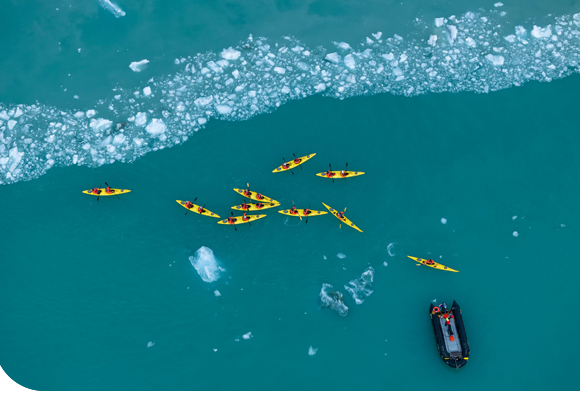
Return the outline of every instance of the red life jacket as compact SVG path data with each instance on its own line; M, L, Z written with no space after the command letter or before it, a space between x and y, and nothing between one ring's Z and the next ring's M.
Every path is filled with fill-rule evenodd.
M308 215L310 212L310 210L308 209L304 209L303 212L304 215Z
M185 206L189 209L193 207L193 204L191 202L187 201L185 204Z
M205 210L203 207L199 207L198 210L198 211L200 214L206 211Z
M245 221L249 220L249 216L248 218L245 213L244 213L242 217L243 220Z
M259 193L256 195L257 200L258 199L263 199L264 196Z
M285 162L282 166L283 169L288 169L289 168L287 164Z
M106 193L110 194L115 192L113 190L112 191L110 187L107 187L106 189Z
M260 209L260 208L264 207L264 204L262 203L258 203L257 205L256 203L256 208Z
M101 190L97 188L93 188L92 191L93 194L100 194L101 192Z
M346 175L348 174L344 171L341 171L341 173L340 173L342 177L348 176Z
M244 210L246 210L250 207L245 203L244 202L241 206L241 208Z
M331 171L327 171L326 174L327 177L332 177L334 175Z
M244 190L244 195L249 196L251 195L251 192L248 190Z
M342 219L343 219L345 218L344 213L345 212L338 212L338 217Z
M295 160L294 158L294 163L297 164L299 164L301 161L301 159L297 158Z
M230 224L234 224L235 220L234 218L230 217L228 217L228 223Z
M294 215L298 213L295 208L293 208L289 210L290 213Z

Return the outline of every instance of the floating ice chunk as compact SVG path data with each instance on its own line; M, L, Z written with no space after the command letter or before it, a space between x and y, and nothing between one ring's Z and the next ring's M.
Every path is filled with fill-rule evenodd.
M346 255L342 253L338 253L337 256L339 259L343 259L346 258Z
M326 85L323 83L321 83L319 84L315 86L314 85L314 90L315 88L316 92L318 92L322 91L326 89Z
M23 111L19 108L21 107L17 107L17 109L13 117L16 118L20 117L23 113Z
M494 4L494 7L502 7L503 5L503 3L499 2L498 2Z
M458 31L456 27L457 26L450 25L446 26L448 33L448 37L450 44L453 44L454 40L458 37L457 36Z
M107 151L111 153L115 152L116 149L115 146L111 145L106 145Z
M215 289L214 294L216 297L220 297L221 295L221 294L217 289L216 291Z
M549 25L545 28L537 27L539 26L534 25L534 27L531 33L535 38L549 38L552 34L551 29L551 25Z
M372 284L374 277L374 270L372 267L368 267L362 274L360 278L350 281L349 284L344 286L346 290L350 293L357 304L362 304L373 292L372 288Z
M327 307L337 312L341 316L346 317L348 314L348 307L344 303L343 297L342 293L336 291L332 291L332 285L323 283L322 288L320 294L320 301L321 307Z
M326 260L327 260L327 257L324 255L323 254L323 259Z
M11 130L12 130L17 123L17 121L13 120L9 120L7 124L10 131Z
M315 355L318 349L319 348L313 348L313 346L310 346L308 351L308 355L311 356Z
M355 69L356 65L356 63L352 55L353 54L350 54L344 57L344 59L345 65L350 69Z
M466 42L469 47L476 47L476 42L471 38L469 37L465 39Z
M394 252L394 248L396 244L397 243L393 242L388 244L387 249L388 254L392 257L396 255Z
M252 333L250 332L247 333L242 336L243 339L247 340L253 337Z
M232 47L227 48L229 49L224 49L220 54L221 57L227 60L236 60L241 56L241 52L232 48Z
M124 134L117 134L116 136L115 134L113 141L113 145L117 145L122 144L125 140L126 139Z
M389 265L388 264L385 260L383 263L383 267L384 265L385 267Z
M385 60L389 61L394 60L394 55L391 51L391 53L381 55Z
M129 66L129 68L135 72L140 72L145 69L147 63L148 65L149 61L150 60L144 59L143 60L136 62L131 62Z
M286 70L285 68L277 67L275 67L274 70L276 72L279 74L285 74Z
M199 107L204 107L206 106L213 101L213 96L209 96L197 98L198 99L194 100L194 104Z
M208 282L212 282L217 281L220 277L221 273L226 270L218 266L216 258L215 258L212 250L207 247L203 246L198 249L194 255L189 257L190 262L199 274L203 281Z
M86 111L86 116L87 118L91 118L96 115L96 111L94 110L90 110Z
M286 94L290 93L290 88L288 86L284 86L281 90L282 93L286 93Z
M441 27L446 21L446 19L444 18L435 18L435 26L437 27Z
M437 39L437 35L430 35L428 42L429 45L434 46L436 45Z
M499 55L495 55L489 54L484 57L488 60L495 66L502 66L504 63L504 57Z
M398 77L404 76L403 75L403 71L398 67L396 67L391 70L394 72L392 73Z
M231 113L232 112L232 108L231 107L227 105L222 104L220 105L216 105L216 108L219 113L223 115L226 115Z
M578 13L573 15L574 24L579 27L580 27L580 13Z
M373 38L374 36L376 40L379 40L381 38L382 34L382 32L378 31L380 32L374 33L372 34Z
M111 128L113 122L109 120L101 118L97 118L99 119L92 119L89 125L93 130L96 134L97 133L103 132Z
M337 47L343 50L347 50L351 49L351 47L348 43L342 42L338 42L340 43L334 43L338 46Z
M515 28L515 32L517 36L522 37L526 36L527 34L527 33L526 29L522 26L516 26Z
M6 120L6 121L10 118L6 111L4 109L1 113L0 111L0 119Z
M504 38L507 41L511 43L514 43L516 38L516 36L512 34L513 35L509 35Z
M138 126L142 126L146 124L147 120L147 114L143 112L138 112L135 117L135 125Z
M126 13L118 6L114 4L109 0L99 0L99 5L104 9L112 14L117 18L119 18L126 15Z
M447 219L445 218L441 218L441 222L442 224L446 224L447 223Z
M79 119L85 117L85 113L81 111L79 111L74 114L74 117Z
M146 96L150 96L152 92L150 87L149 86L144 88L143 89L143 94Z
M154 346L154 342L149 341L147 344L147 348L149 348L153 346Z
M153 118L151 122L147 125L146 130L149 134L153 135L164 134L166 130L166 126L164 122L160 119Z
M338 55L339 54L335 52L326 55L325 60L335 63L338 63L340 60L340 56Z
M20 163L24 154L23 152L18 152L18 149L19 148L15 147L9 150L9 159L12 160L11 165L10 163L9 171L13 174L17 167Z
M137 147L141 147L144 142L144 140L140 138L133 138L133 142L135 143Z
M519 235L517 231L514 231L513 234L514 237L518 237Z

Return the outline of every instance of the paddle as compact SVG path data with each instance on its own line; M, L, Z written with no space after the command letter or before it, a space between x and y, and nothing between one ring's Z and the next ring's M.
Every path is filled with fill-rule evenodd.
M345 172L345 179L348 174L347 169L348 171L348 162L346 163ZM345 181L346 183L346 178Z
M189 211L189 208L188 208L185 214L186 216ZM197 200L197 196L194 200L195 202Z
M298 157L295 156L295 153L293 153L293 154L296 160ZM302 171L302 167L303 166L299 165L301 169Z
M298 211L298 215L301 221L302 221L302 217L300 215ZM292 202L295 207L295 204L293 200L292 201Z
M105 181L106 186L109 187L110 187L108 183ZM115 196L120 199L116 193L115 192Z
M284 156L283 158L282 156L284 163L286 163L285 158L284 160ZM295 173L291 170L290 170L292 174L293 176L294 174Z
M331 174L332 174L332 168L330 163L329 162L329 166ZM333 183L334 183L334 179L332 178L331 178Z
M309 212L309 214L307 214L306 218L306 222L305 222L307 225L308 221L308 217L311 212L310 207L311 207L311 203L310 203L308 208Z
M237 229L234 224L235 231L237 232ZM233 212L231 212L231 216L233 217ZM248 186L249 188L249 183Z
M99 201L100 195L97 195L97 203ZM101 184L98 186L103 186ZM100 188L99 189L100 191Z

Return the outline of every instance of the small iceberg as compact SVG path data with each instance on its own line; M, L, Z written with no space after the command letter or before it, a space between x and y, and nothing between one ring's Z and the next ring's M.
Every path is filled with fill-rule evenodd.
M331 309L337 312L340 316L345 317L348 315L348 307L344 303L343 296L341 292L330 290L333 286L329 284L323 283L322 288L320 294L320 302L322 307L326 307Z
M117 18L119 18L125 16L126 14L120 7L114 4L109 0L99 0L99 5L104 9L112 14Z
M308 351L308 355L310 356L314 356L316 353L318 349L319 348L313 348L313 346L310 346Z
M349 284L344 286L346 290L350 293L357 304L362 304L373 292L372 288L372 284L374 277L374 270L372 267L368 267L362 274L360 278L350 281Z
M192 265L196 270L204 282L213 282L218 280L222 272L225 272L225 270L219 266L217 261L214 255L212 250L207 247L203 246L197 250L194 256L190 256L189 259Z
M136 62L131 62L129 66L129 68L135 72L140 72L145 69L147 63L148 65L149 61L150 60L144 59L143 60Z

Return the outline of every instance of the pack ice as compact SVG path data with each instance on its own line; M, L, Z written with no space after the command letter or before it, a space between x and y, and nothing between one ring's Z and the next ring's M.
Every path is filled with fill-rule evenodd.
M207 247L203 246L198 249L194 255L189 257L189 259L192 265L196 270L203 281L208 282L213 282L218 280L222 272L225 272L225 269L219 266L217 261L214 255L212 250Z

